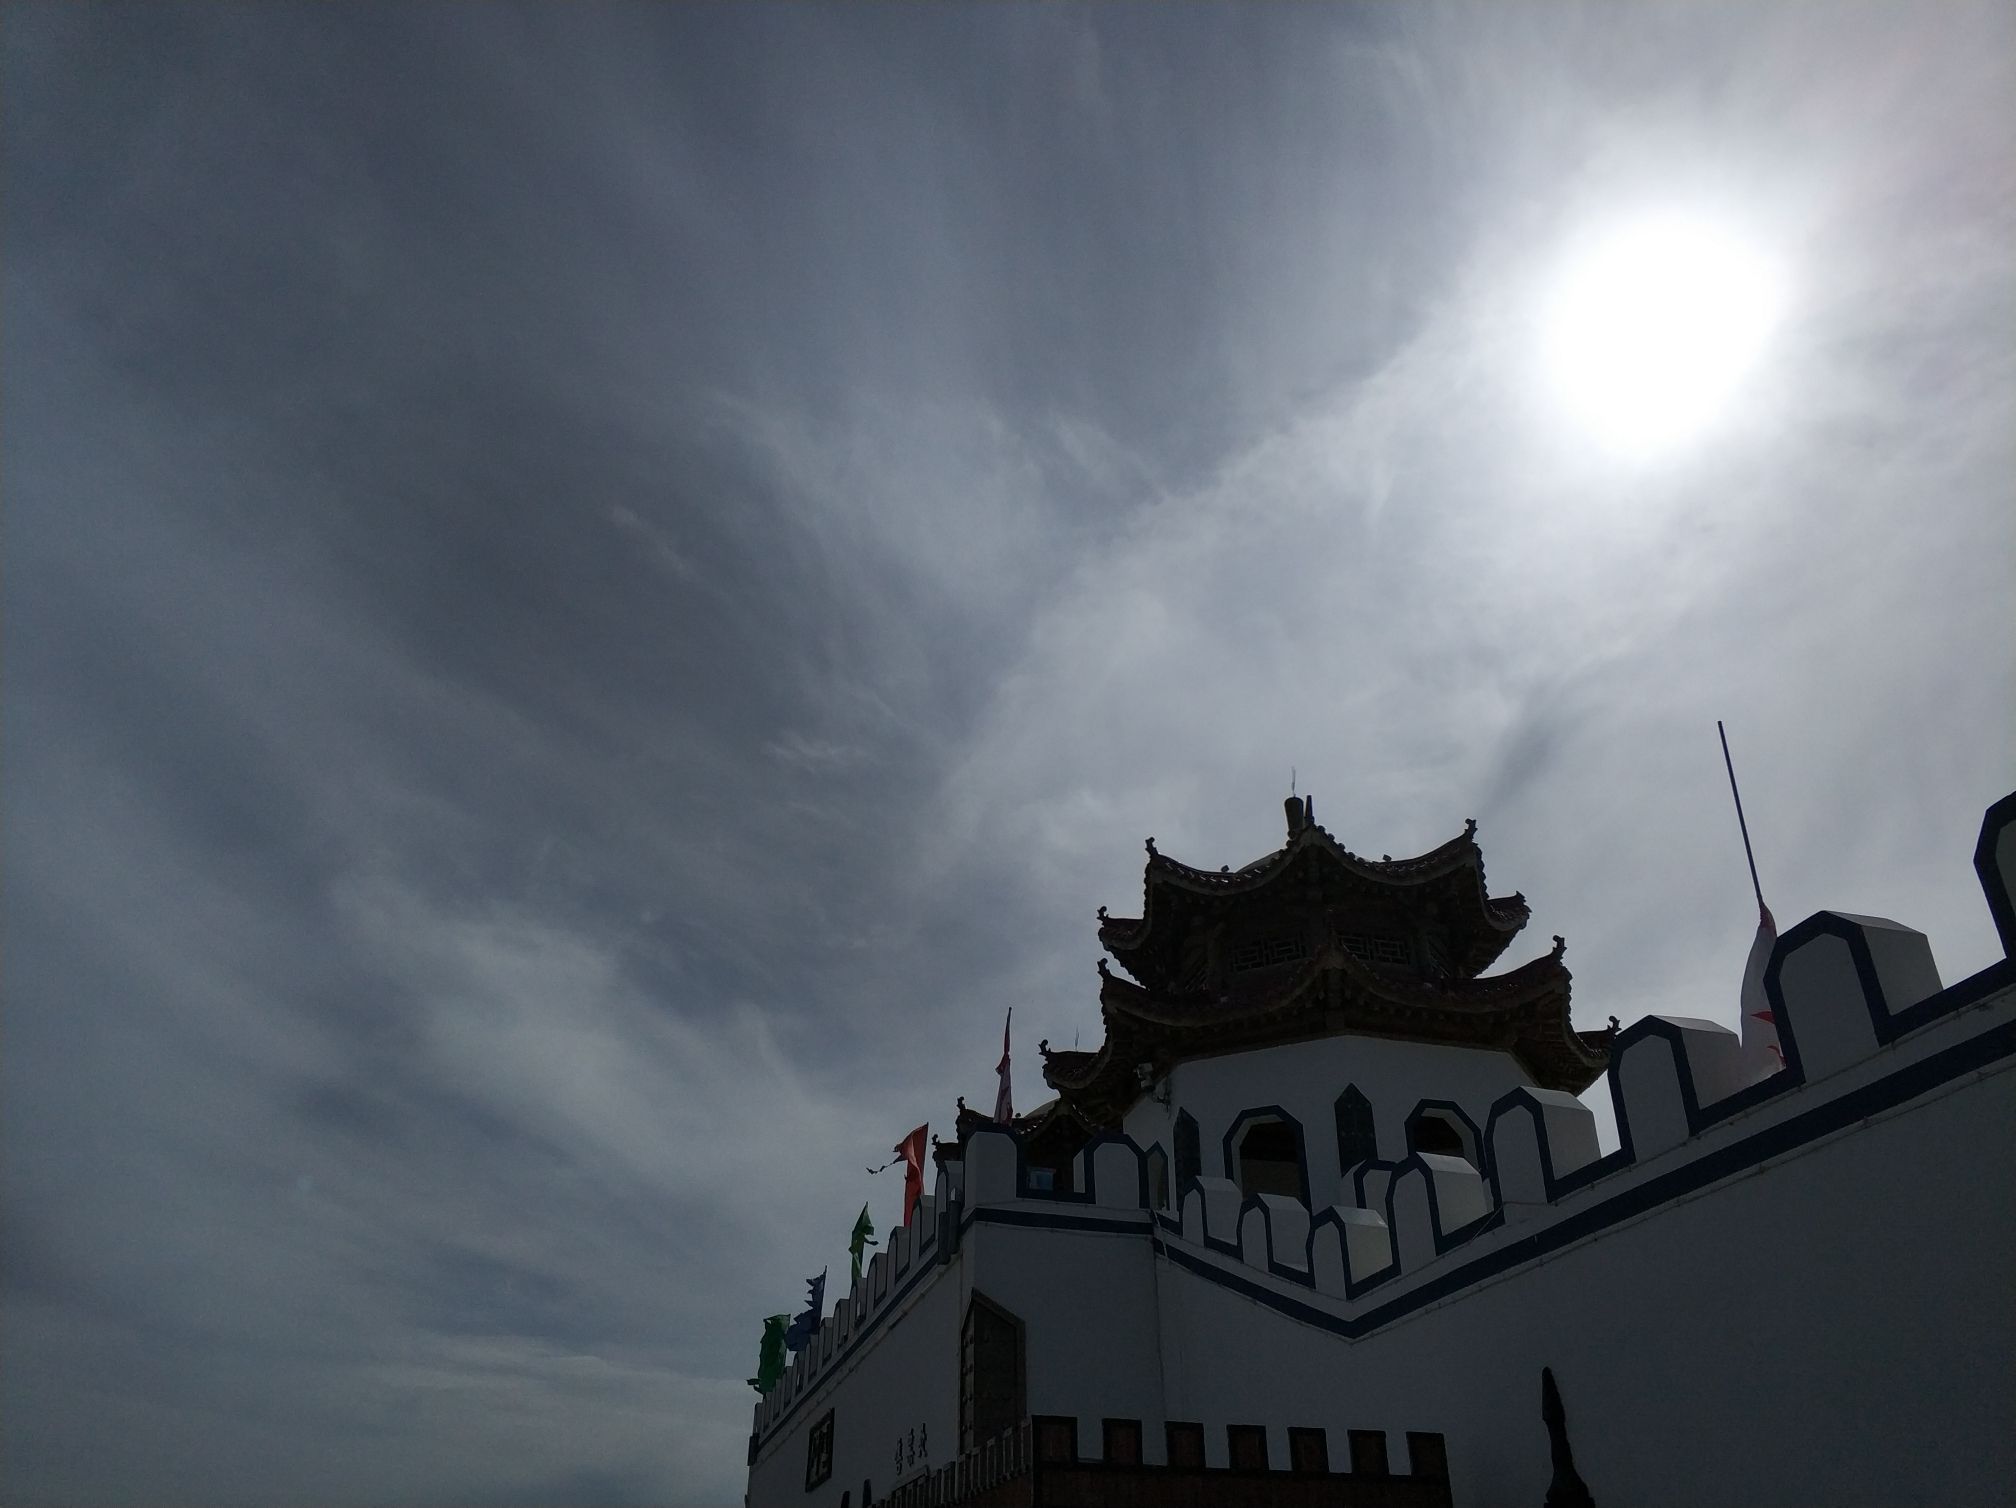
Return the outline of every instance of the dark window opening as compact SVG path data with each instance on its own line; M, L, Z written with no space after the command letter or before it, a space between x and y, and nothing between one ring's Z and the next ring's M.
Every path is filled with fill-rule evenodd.
M1291 1471L1302 1474L1327 1474L1329 1470L1326 1433L1324 1429L1290 1427L1288 1436Z
M1410 1150L1414 1152L1463 1158L1468 1156L1462 1132L1448 1118L1433 1112L1425 1112L1416 1116L1409 1124Z
M1386 1438L1384 1431L1353 1430L1349 1432L1349 1445L1352 1473L1357 1475L1384 1476L1388 1474L1388 1462Z
M1055 1191L1056 1185L1055 1170L1047 1167L1029 1167L1028 1172L1029 1186L1032 1192L1046 1193Z
M1302 1175L1298 1139L1292 1126L1284 1121L1271 1118L1250 1123L1243 1131L1237 1146L1238 1184L1245 1194L1274 1194L1301 1199Z
M1439 1432L1410 1432L1406 1434L1411 1476L1444 1480L1448 1477L1445 1437Z
M805 1478L805 1491L812 1491L831 1477L833 1462L834 1411L829 1409L813 1426L807 1438L807 1460Z
M1167 1211L1171 1206L1168 1157L1159 1146L1149 1152L1146 1163L1149 1188L1149 1195L1152 1208Z
M1346 1089L1335 1104L1335 1124L1340 1174L1347 1173L1361 1163L1377 1159L1376 1135L1372 1107L1364 1094L1354 1086Z
M1051 1464L1074 1462L1077 1458L1077 1419L1071 1416L1036 1416L1031 1420L1036 1460L1042 1463Z
M1190 1182L1201 1175L1201 1156L1198 1123L1186 1112L1178 1112L1175 1130L1175 1194L1179 1199L1188 1188Z
M1169 1467L1187 1470L1203 1470L1205 1465L1204 1432L1202 1423L1170 1422L1166 1424L1167 1459Z
M971 1450L1019 1422L1024 1410L1023 1328L1016 1316L976 1292L968 1306L961 1337L960 1411L961 1451Z
M1102 1421L1102 1455L1107 1462L1131 1465L1141 1465L1142 1434L1140 1421L1135 1419L1117 1419L1109 1418Z
M1234 1425L1227 1426L1229 1465L1236 1470L1264 1471L1268 1467L1266 1430L1264 1425Z

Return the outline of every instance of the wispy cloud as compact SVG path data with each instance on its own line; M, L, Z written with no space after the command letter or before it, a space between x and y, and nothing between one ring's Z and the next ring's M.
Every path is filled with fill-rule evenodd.
M2016 394L2008 13L1958 6L1709 11L1696 6L766 14L418 12L360 31L345 14L30 8L6 28L8 695L4 1447L9 1501L721 1502L740 1490L753 1327L834 1256L894 1137L987 1086L1004 1007L1027 1042L1097 1038L1092 907L1133 905L1144 836L1199 864L1242 863L1274 845L1290 766L1330 827L1368 852L1424 849L1478 816L1495 888L1526 891L1536 939L1566 933L1583 1022L1659 1009L1730 1019L1750 919L1711 725L1730 720L1766 886L1782 921L1833 904L1926 926L1950 975L1993 953L1966 859L1980 808L2008 788ZM1694 449L1645 465L1602 454L1538 395L1535 311L1562 246L1606 213L1680 193L1742 214L1796 269L1795 305L1739 407Z

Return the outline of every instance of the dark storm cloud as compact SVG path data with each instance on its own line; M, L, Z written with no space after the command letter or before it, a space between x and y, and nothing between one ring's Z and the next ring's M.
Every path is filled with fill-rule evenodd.
M1324 8L13 8L5 34L6 933L4 1466L10 1502L719 1502L738 1493L755 1325L833 1257L889 1143L988 1084L1001 1011L1015 1004L1021 1100L1040 1097L1030 1043L1094 1040L1091 908L1135 903L1142 835L1200 864L1242 863L1272 845L1289 766L1354 847L1407 853L1481 818L1494 881L1570 937L1584 1022L1660 1008L1729 1019L1749 923L1711 723L1730 717L1780 918L1835 904L1926 925L1953 975L1991 946L1965 862L1980 808L2007 788L2011 441L2009 23L2003 11ZM1703 194L1749 215L1798 268L1798 306L1738 415L1677 459L1635 468L1598 453L1532 396L1535 292L1577 224L1669 193Z

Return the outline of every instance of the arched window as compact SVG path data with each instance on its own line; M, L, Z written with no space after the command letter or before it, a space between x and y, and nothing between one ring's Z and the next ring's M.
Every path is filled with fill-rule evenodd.
M1300 1200L1302 1196L1302 1175L1300 1142L1293 1125L1279 1117L1270 1116L1251 1120L1238 1133L1234 1151L1238 1185L1244 1194L1277 1194Z
M1176 1120L1174 1165L1175 1179L1175 1195L1180 1198L1192 1179L1201 1175L1201 1158L1199 1130L1196 1120L1186 1112L1179 1112Z
M1451 1112L1437 1109L1419 1109L1409 1120L1407 1130L1409 1151L1475 1160L1471 1142L1460 1119Z
M1339 1172L1346 1175L1360 1163L1376 1160L1378 1154L1372 1108L1367 1097L1354 1086L1350 1086L1340 1095L1335 1104L1335 1125Z
M1168 1210L1171 1205L1169 1178L1169 1160L1163 1149L1159 1145L1152 1148L1147 1155L1146 1164L1150 1204L1155 1210Z

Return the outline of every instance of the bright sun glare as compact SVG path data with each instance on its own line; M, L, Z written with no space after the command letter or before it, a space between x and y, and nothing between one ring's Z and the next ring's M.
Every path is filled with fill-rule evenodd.
M1665 448L1698 431L1726 404L1758 357L1778 317L1782 300L1780 277L1770 258L1722 224L1677 213L1636 219L1593 238L1565 271L1549 312L1546 359L1556 393L1574 416L1608 446L1640 454Z

